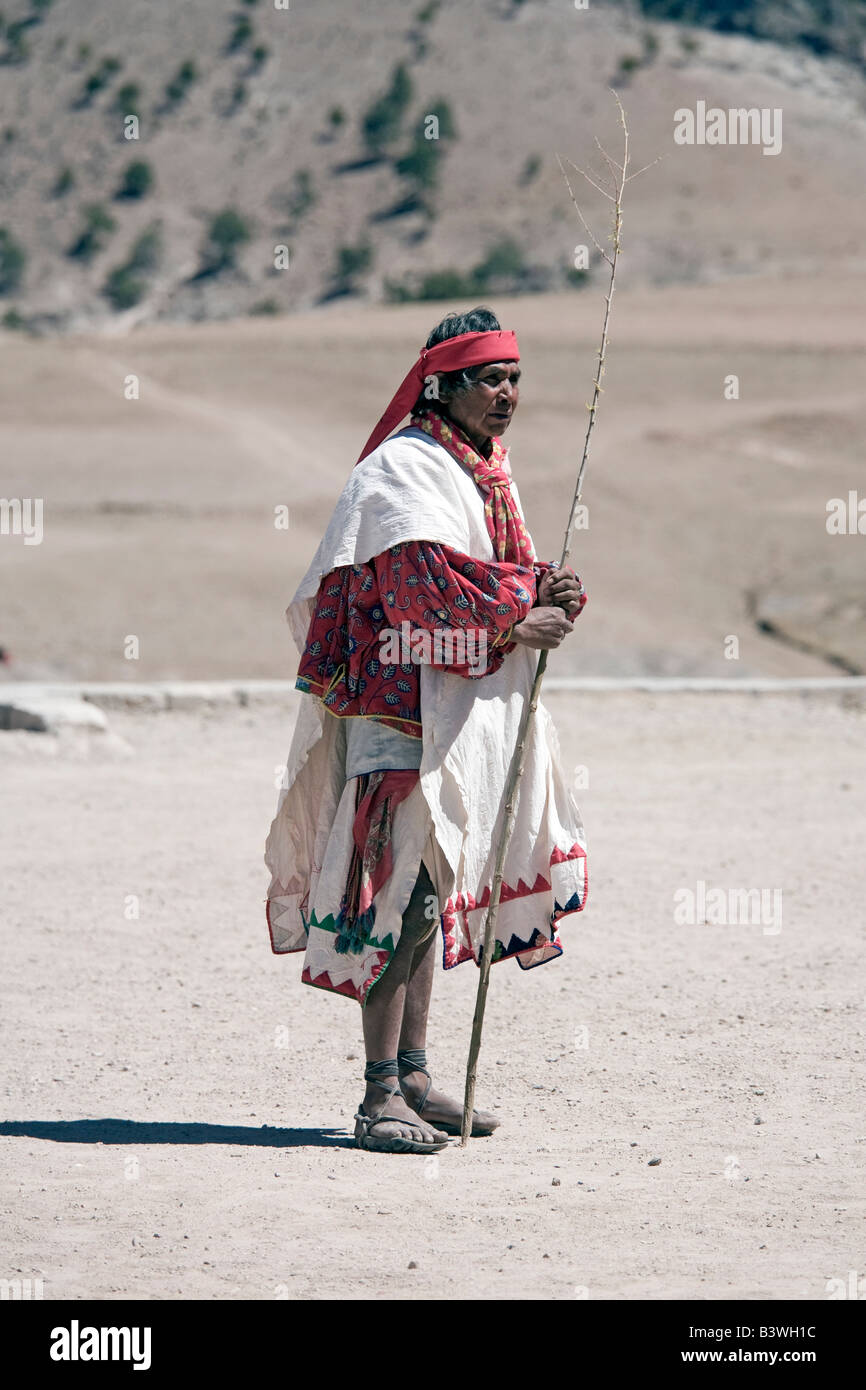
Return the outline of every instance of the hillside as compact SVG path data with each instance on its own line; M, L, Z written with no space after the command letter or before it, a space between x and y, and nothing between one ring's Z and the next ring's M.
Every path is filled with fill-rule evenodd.
M614 143L617 131L609 84L614 82L627 107L638 161L665 158L630 190L622 284L705 282L744 274L862 270L866 211L863 172L866 82L856 58L860 6L826 8L825 42L815 38L814 4L783 7L801 24L770 21L780 5L692 6L667 0L576 9L557 0L383 1L357 6L330 0L278 10L266 2L85 0L8 0L0 33L0 313L6 326L41 332L126 329L152 319L184 321L305 310L343 297L362 301L561 290L582 282L572 266L577 225L554 160L555 150L580 162L590 157L594 135ZM721 107L777 107L784 112L784 148L774 159L753 146L702 147L673 144L674 111L701 100ZM673 22L699 10L708 23L749 32L713 32Z
M638 0L641 12L648 17L676 20L708 27L723 33L746 34L758 38L802 45L819 55L836 54L861 65L866 64L866 0Z

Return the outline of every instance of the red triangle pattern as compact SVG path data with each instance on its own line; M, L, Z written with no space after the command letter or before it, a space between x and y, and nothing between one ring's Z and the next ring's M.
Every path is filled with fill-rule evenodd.
M444 963L448 968L475 958L471 947L463 941L456 953L451 954L455 944L457 915L462 918L463 935L469 935L465 916L467 912L486 908L490 902L491 886L486 884L481 899L476 899L472 893L460 893L453 899L449 899L442 914L442 919L446 941ZM362 1002L369 990L385 968L390 958L387 950L378 953L369 978L360 989L350 979L334 986L327 971L313 978L308 968L304 968L301 977L303 983L344 995ZM521 877L515 887L503 882L499 901L506 902L550 890L551 884L539 871L531 888ZM550 865L586 858L586 851L576 842L567 853L555 847L550 856ZM525 951L538 948L530 942ZM271 929L270 913L268 905L268 925ZM557 935L550 944L559 944Z
M458 893L454 899L449 899L442 914L445 938L444 963L447 969L466 961L475 959L474 952L464 939L457 947L457 921L459 916L462 937L469 937L466 914L471 911L487 908L490 901L492 886L488 884L478 900L472 893ZM516 887L503 882L499 901L505 902L551 890L551 883L539 872L531 889L521 877ZM556 846L550 856L551 865L586 858L586 853L582 845L575 843L567 853ZM558 936L551 942L545 937L543 942L529 943L524 951L534 950L541 944L559 945Z
M480 899L476 899L471 893L460 893L446 903L444 915L486 908L490 901L492 885L487 884ZM499 901L503 902L549 890L551 886L550 882L539 872L531 889L521 877L516 887L503 882ZM575 843L567 853L555 847L549 861L551 865L570 861L574 859L586 858L586 852L581 844Z
M303 969L301 978L303 983L344 995L362 1002L372 985L382 972L391 957L387 951L381 951L376 954L375 962L369 977L360 990L357 985L350 980L346 980L337 985L333 984L327 971L313 978L308 966Z

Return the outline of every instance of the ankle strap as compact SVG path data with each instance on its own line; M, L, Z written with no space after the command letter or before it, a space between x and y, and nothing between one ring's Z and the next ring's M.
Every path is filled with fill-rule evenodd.
M427 1057L425 1049L403 1049L398 1051L398 1062L401 1074L417 1070L418 1071L427 1072Z
M371 1062L367 1062L364 1073L364 1079L381 1084L380 1077L395 1077L399 1075L397 1058Z

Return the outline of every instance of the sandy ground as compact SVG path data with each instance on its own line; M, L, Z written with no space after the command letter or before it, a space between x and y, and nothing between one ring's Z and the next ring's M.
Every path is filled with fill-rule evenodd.
M0 735L7 829L0 845L4 884L2 1277L43 1277L46 1298L552 1298L825 1298L826 1280L864 1271L864 1125L854 1075L862 1063L863 834L866 812L862 759L866 704L851 697L555 694L546 697L561 734L565 766L587 765L590 785L580 795L590 841L590 906L564 923L565 956L526 976L511 962L493 972L478 1097L503 1115L499 1134L431 1159L364 1154L349 1143L353 1111L361 1097L361 1033L357 1006L300 985L300 959L271 956L262 908L267 878L261 858L296 704L110 715L113 736ZM469 964L436 979L429 1049L438 1079L460 1091L477 975ZM700 880L712 887L781 889L783 926L675 924L674 893Z

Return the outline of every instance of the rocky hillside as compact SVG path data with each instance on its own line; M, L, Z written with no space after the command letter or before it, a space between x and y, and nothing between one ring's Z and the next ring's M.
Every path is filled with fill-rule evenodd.
M703 25L723 33L745 34L758 38L802 45L818 55L836 54L860 65L866 64L866 0L639 0L640 11L646 16Z
M866 126L861 42L863 4L656 0L575 8L558 0L364 0L291 0L285 9L265 0L5 0L0 29L0 320L7 329L125 331L140 321L208 319L299 310L350 297L381 302L579 288L594 274L574 268L579 229L556 165L556 150L582 163L591 158L596 134L615 149L618 133L609 84L617 86L628 111L638 161L663 160L629 190L623 282L706 281L733 274L817 269L824 259L840 270L862 269L866 210L862 155ZM711 105L780 108L784 114L784 149L773 159L755 147L688 147L673 143L674 112L702 100ZM606 208L591 191L586 205L604 236Z

